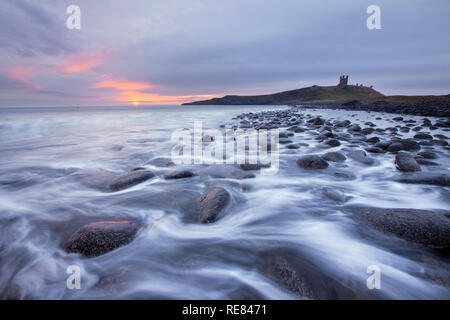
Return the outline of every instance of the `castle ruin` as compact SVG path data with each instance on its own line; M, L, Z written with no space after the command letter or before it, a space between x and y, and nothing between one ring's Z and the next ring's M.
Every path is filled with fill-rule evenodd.
M338 86L342 88L347 86L348 84L348 78L349 76L342 75L341 77L340 75L340 81Z

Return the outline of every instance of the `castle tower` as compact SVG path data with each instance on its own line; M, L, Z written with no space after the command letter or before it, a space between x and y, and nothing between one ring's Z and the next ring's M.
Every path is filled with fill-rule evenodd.
M340 81L338 86L344 88L342 87L346 87L348 84L348 78L349 76L342 75L341 77L340 75Z

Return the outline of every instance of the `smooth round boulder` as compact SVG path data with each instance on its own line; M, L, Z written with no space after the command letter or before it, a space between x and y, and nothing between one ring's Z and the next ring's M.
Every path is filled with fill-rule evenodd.
M378 208L360 208L353 211L353 215L356 220L366 223L382 231L394 234L399 237L410 241L430 246L449 248L450 244L450 220L443 215L435 213L431 211L412 209L400 209L396 208L392 209Z
M329 153L325 153L322 157L324 160L332 162L343 162L347 159L346 158L342 153L338 152L327 152Z
M395 143L391 143L387 148L387 151L390 152L397 152L403 150L403 144L399 142L393 142Z
M68 239L65 249L69 253L80 253L87 257L93 257L101 255L129 243L133 240L141 225L137 223L129 221L101 221L88 224L77 231Z
M395 161L396 167L399 171L406 172L412 172L421 171L421 170L420 166L411 154L403 152L400 152L396 154Z
M231 196L224 188L216 187L211 189L204 195L200 201L199 222L203 224L207 224L215 222L223 209L227 206L230 201Z
M320 157L316 155L305 155L307 156L300 157L296 162L298 166L304 169L326 169L329 165L325 160Z
M195 174L193 172L186 170L175 170L167 172L164 174L164 178L167 180L176 179L180 179L184 178L193 177Z
M147 170L137 169L139 170L134 170L120 176L113 181L110 185L110 189L113 191L119 191L133 186L141 183L154 177L155 176L153 172Z

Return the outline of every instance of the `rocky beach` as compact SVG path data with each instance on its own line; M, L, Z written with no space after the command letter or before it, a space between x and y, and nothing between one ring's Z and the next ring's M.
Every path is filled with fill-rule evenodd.
M277 299L450 299L450 208L449 143L450 122L447 109L425 116L403 110L398 114L348 105L345 111L336 106L308 104L291 106L229 106L149 107L134 111L93 109L88 119L76 109L1 110L0 132L6 139L1 143L0 202L0 298L6 299ZM170 133L177 128L190 128L195 119L202 119L207 128L218 130L279 130L279 145L270 147L280 154L277 174L264 175L270 164L176 164L169 155L176 143L170 140ZM82 266L83 283L82 290L70 291L65 288L68 265ZM367 269L376 265L381 271L382 289L370 290L367 286ZM214 144L214 135L200 141L202 145Z

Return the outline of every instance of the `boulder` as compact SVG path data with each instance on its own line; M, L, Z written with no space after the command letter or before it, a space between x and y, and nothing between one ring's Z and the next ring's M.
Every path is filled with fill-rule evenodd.
M163 157L152 158L148 163L150 165L152 165L156 167L170 167L175 165L172 161L171 159Z
M88 257L93 257L101 255L129 243L133 240L141 225L137 223L129 221L101 221L88 224L77 231L70 237L66 244L65 248L68 253L80 253Z
M269 168L270 166L270 164L261 164L263 163L252 164L242 163L241 165L240 163L240 168L245 171L248 171L259 170L263 168Z
M230 201L230 194L224 189L220 187L216 187L211 189L204 195L200 201L200 205L199 222L203 224L208 224L217 221L219 215L223 209L227 206Z
M307 155L299 158L296 162L298 166L304 169L324 169L328 167L329 165L325 160L320 157L316 155Z
M421 171L421 169L419 165L412 155L408 153L402 152L400 152L396 154L395 161L396 166L399 171L406 172L410 172Z
M343 162L347 159L346 158L342 153L338 152L327 152L329 153L325 153L322 157L324 160L334 162Z
M253 173L245 171L240 170L236 169L238 170L233 170L229 172L226 174L226 178L231 179L237 179L239 180L244 179L255 178L255 176Z
M426 140L431 140L434 138L430 135L425 133L419 133L415 135L414 136L415 139Z
M417 172L408 175L395 178L394 180L398 182L406 183L419 184L423 184L443 186L450 186L450 178L447 174L433 173L421 172Z
M395 209L373 208L360 208L353 211L353 215L356 220L370 225L379 230L394 234L399 237L410 241L430 246L448 248L450 245L450 220L443 215L435 213L431 211L412 209Z
M133 186L143 182L152 178L155 176L151 171L139 169L138 170L134 170L120 176L115 179L110 185L110 189L113 191L119 191Z
M175 170L167 172L164 174L164 178L168 180L173 179L180 179L184 178L193 177L195 174L193 172L186 170Z
M338 140L334 139L330 139L326 141L325 140L325 144L330 146L332 147L336 147L341 145L341 144Z

